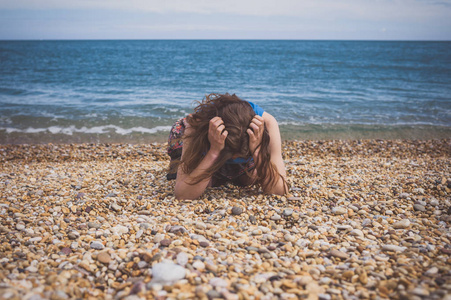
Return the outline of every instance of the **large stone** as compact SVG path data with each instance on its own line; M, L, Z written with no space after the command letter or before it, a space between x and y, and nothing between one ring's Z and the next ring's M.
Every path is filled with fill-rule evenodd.
M341 206L337 207L335 207L332 209L332 213L336 215L342 215L347 213L348 212L346 208Z
M334 249L330 251L330 255L341 259L345 259L349 258L349 255L339 250L335 249Z
M103 250L105 247L101 242L97 241L93 241L92 243L91 241L90 247L93 249L99 250Z
M409 227L410 226L410 222L409 219L404 219L396 222L392 225L394 229L404 229Z
M231 212L233 216L234 215L239 215L243 213L243 209L240 207L234 206L236 207L233 207Z
M171 263L159 263L154 265L152 269L152 283L158 283L166 285L169 285L186 277L186 269L179 265Z
M97 260L101 262L101 263L108 264L111 260L111 259L110 255L106 252L100 252L97 256Z
M407 247L403 247L395 245L387 244L389 245L383 245L382 248L383 251L401 252L402 252L407 249L405 248Z

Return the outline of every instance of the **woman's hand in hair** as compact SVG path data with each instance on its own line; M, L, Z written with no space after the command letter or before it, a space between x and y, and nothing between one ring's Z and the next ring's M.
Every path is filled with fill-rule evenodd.
M255 116L252 120L247 131L247 132L249 136L249 149L253 155L254 157L259 155L258 154L258 149L261 143L264 130L264 120L261 116L257 115L255 115Z
M213 154L217 155L221 152L225 145L225 140L228 134L229 133L225 130L225 126L222 119L219 117L215 117L210 120L209 125L208 138L210 145L210 150Z

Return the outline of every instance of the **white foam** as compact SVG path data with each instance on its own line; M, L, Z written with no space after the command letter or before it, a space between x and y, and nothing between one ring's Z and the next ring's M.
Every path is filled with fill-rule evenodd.
M52 126L45 128L36 128L30 127L26 129L9 128L0 127L0 130L4 130L8 133L16 132L25 133L32 133L49 132L53 134L58 134L73 135L73 133L100 134L110 133L113 131L118 134L123 135L130 134L134 132L152 134L156 133L160 131L169 131L171 128L171 126L157 126L153 128L138 127L134 127L127 129L115 125L95 126L90 128L86 127L78 128L73 125L68 127Z

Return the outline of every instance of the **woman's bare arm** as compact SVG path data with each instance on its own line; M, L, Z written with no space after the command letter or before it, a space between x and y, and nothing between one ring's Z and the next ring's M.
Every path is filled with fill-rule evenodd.
M203 180L196 184L190 184L192 180L200 175L213 165L220 152L224 147L226 137L228 133L224 130L224 126L221 118L215 117L210 122L209 133L210 148L199 165L190 174L186 174L183 170L183 165L180 165L178 169L175 187L175 191L174 191L176 199L187 199L194 200L201 196L210 182L211 177ZM190 138L184 140L182 151L182 162L184 155L185 149L190 146ZM188 126L187 127L184 134L189 136L193 134L192 128Z
M260 144L265 124L270 138L269 150L270 152L270 159L276 168L276 171L286 179L286 172L282 156L281 142L281 138L278 124L275 118L268 113L264 112L262 117L258 116L253 119L250 125L250 129L248 131L250 138L250 147L252 148ZM272 187L268 186L269 181L263 181L262 184L263 191L266 193L284 195L288 190L287 185L283 179L277 176L276 183ZM253 151L254 161L258 164L259 149L257 147L257 150ZM253 173L253 178L257 178L256 168Z
M277 172L285 178L286 178L286 171L282 155L282 148L280 132L278 124L276 120L273 116L268 113L264 112L263 114L263 118L268 131L269 132L270 140L269 148L271 157L271 162L275 165ZM282 178L278 177L275 186L270 190L263 190L267 193L283 195L289 190L285 182Z

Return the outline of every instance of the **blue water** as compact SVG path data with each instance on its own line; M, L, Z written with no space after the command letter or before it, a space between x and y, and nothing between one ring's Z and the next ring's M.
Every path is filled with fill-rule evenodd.
M139 41L0 41L0 143L13 143L109 141L126 141L137 142L160 141L167 133L174 120L191 112L195 101L210 93L235 93L240 97L257 103L278 120L284 138L444 138L451 138L451 42L311 41L232 41L145 40Z

